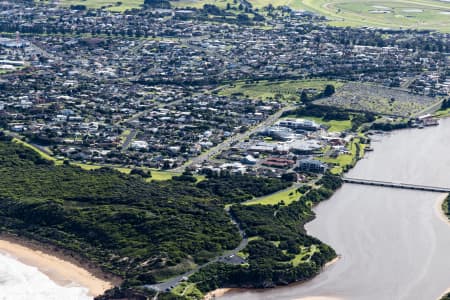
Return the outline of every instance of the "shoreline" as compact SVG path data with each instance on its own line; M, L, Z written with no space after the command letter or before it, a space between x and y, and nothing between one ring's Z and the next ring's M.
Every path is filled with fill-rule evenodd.
M219 288L209 292L203 297L203 300L210 300L214 299L219 298L230 292L234 291L245 290L264 290L264 288L259 289L257 288ZM308 280L293 282L289 284L281 286L276 286L270 289L286 288L290 286L301 285L313 279L322 272L336 263L341 259L341 255L337 255L336 257L325 264L323 266L318 274ZM302 298L296 300L339 300L338 298L322 297L308 297Z
M439 218L444 222L449 225L450 225L450 220L442 208L443 205L447 198L448 196L449 198L450 194L445 194L442 198L438 198L436 201L435 206L436 213L437 213ZM450 287L440 295L436 300L440 300L441 299L446 295L450 293Z
M35 267L47 276L54 282L63 287L71 284L75 284L81 287L87 288L89 292L88 295L93 297L101 295L107 290L120 284L122 280L115 276L108 274L97 268L88 262L74 256L73 254L52 245L47 245L20 237L2 233L0 236L0 252L10 255L13 258L27 265Z
M244 290L259 290L254 288L219 288L209 292L203 297L203 300L209 300L224 296L225 294L233 291ZM450 225L450 219L445 213L442 208L443 203L450 194L444 194L443 196L438 198L435 205L436 212L441 220L449 225ZM335 263L342 257L338 254L337 257L330 261L325 264L322 268L320 272L310 279L305 281L299 282L294 282L289 284L283 287L290 286L299 285L311 280L321 273L327 268ZM306 297L295 300L340 300L339 298L327 297ZM350 169L354 168L360 159L363 159L366 154L364 151L364 155L355 161L355 162ZM450 292L450 286L449 288L436 300L440 300L444 296ZM450 118L450 115L443 117L437 117L440 119ZM283 286L276 286L275 288L280 288ZM413 127L408 129L414 129ZM383 132L384 134L389 132ZM393 131L400 130L397 129ZM337 191L334 191L333 193L333 194ZM328 199L324 200L327 201Z
M435 205L435 209L438 216L441 220L449 225L450 225L450 220L442 208L444 202L450 194L445 194L441 197L437 198Z

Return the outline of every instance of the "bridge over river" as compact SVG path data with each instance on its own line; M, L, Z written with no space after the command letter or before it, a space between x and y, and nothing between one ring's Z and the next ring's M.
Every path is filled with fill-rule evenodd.
M355 178L343 177L343 181L347 183L367 185L383 187L416 190L433 192L446 193L450 193L450 187L443 187L431 186L411 184L405 183L389 182Z

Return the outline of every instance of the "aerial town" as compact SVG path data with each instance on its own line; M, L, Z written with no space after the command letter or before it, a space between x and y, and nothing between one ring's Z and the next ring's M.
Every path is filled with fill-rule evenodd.
M357 299L434 300L448 288L449 268L448 259L450 204L448 177L448 138L450 115L450 1L432 0L377 2L373 0L276 0L121 0L0 0L0 228L0 267L0 287L0 299L137 300L263 299L332 299ZM29 283L42 273L48 275Z
M333 166L324 162L330 159L313 160L314 156L338 157L349 153L355 133L350 127L329 131L329 126L300 118L289 120L279 119L307 102L301 96L318 99L319 104L354 108L361 112L371 112L396 119L417 117L449 94L448 57L442 49L425 49L420 39L433 39L441 48L449 43L448 35L375 29L352 29L353 33L321 24L321 18L309 13L280 8L281 18L254 18L250 25L242 26L228 22L206 22L197 16L207 14L208 10L168 9L128 11L122 14L103 10L78 10L38 4L1 2L0 29L11 34L0 39L1 85L3 96L0 103L1 125L15 136L23 138L43 151L59 159L91 164L106 164L178 170L187 165L192 171L227 170L277 176L288 170L322 171ZM266 85L271 92L249 95L236 85ZM319 97L328 81L338 91L330 97ZM234 142L198 160L190 161L228 140ZM299 87L287 89L279 86L288 81L300 83ZM375 98L360 102L368 90ZM390 111L386 111L383 101L390 103ZM236 140L237 135L247 133L244 139ZM361 41L355 44L355 36Z

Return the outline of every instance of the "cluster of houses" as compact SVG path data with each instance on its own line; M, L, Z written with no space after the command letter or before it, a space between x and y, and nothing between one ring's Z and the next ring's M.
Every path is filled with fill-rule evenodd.
M394 31L386 32L370 28L355 29L331 27L316 21L306 14L286 13L249 25L210 21L199 17L201 10L145 9L116 13L106 10L79 10L47 3L35 4L29 1L0 2L0 31L9 35L0 38L0 127L21 135L33 143L46 147L53 155L80 161L148 166L159 168L174 168L227 139L264 121L287 104L270 97L250 97L241 92L227 97L217 93L216 88L237 81L280 80L319 77L365 81L391 86L406 85L411 91L435 97L449 93L448 55L438 47L426 50L414 41L424 39L426 33ZM321 166L311 162L309 158L330 142L321 126L310 121L285 119L268 126L259 134L235 144L221 154L217 163L261 167L261 173L278 173L297 168L324 171ZM450 43L449 35L436 33L426 35L431 43ZM294 99L300 99L298 91L294 91Z
M220 22L210 22L198 16L201 10L182 13L188 17L179 18L178 9L146 9L116 13L105 10L76 10L59 6L37 5L27 2L19 3L1 2L0 32L31 34L36 38L41 34L50 35L49 39L39 38L39 42L46 46L47 51L59 54L61 50L68 51L68 46L76 53L95 41L78 38L56 40L51 37L67 34L98 37L102 45L94 45L97 56L97 73L113 77L131 76L136 80L150 84L162 83L219 83L225 80L250 79L271 79L326 76L344 79L368 81L391 86L397 86L407 83L411 91L425 89L429 95L437 95L447 92L445 87L433 84L435 75L442 82L448 63L445 48L450 42L448 34L417 32L387 31L365 28L361 29L335 28L313 20L308 16L292 13L249 26L245 26ZM429 44L437 43L436 49L441 51L420 51L423 45L414 43L426 37ZM422 75L424 69L433 74L410 83L410 77ZM108 61L98 61L99 56L103 56ZM85 64L93 65L85 58Z

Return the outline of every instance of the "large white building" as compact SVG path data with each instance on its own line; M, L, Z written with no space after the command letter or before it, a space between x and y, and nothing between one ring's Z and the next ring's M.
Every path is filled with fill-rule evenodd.
M314 122L314 121L302 119L284 119L286 120L282 120L277 123L278 126L290 128L295 130L299 129L304 130L314 131L320 129L320 125Z

